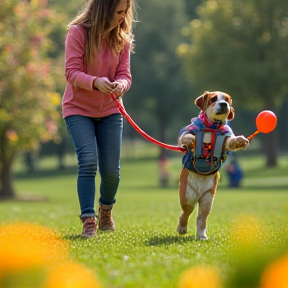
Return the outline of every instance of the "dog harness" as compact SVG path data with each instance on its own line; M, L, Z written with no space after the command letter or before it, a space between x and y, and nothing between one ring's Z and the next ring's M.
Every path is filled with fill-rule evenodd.
M180 130L180 135L190 133L195 136L195 139L193 148L187 151L183 158L183 165L190 171L192 171L202 175L211 175L216 173L220 169L226 158L226 138L233 135L232 129L224 122L219 121L213 122L209 121L205 113L202 111L198 117L191 120L191 124Z

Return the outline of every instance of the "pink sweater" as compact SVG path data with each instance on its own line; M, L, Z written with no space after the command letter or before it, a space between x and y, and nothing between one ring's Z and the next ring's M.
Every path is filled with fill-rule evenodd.
M65 74L68 82L62 100L62 113L64 118L71 115L80 115L92 117L102 117L116 113L120 113L118 108L109 94L106 94L97 90L93 90L93 80L98 77L106 77L111 81L121 81L124 85L124 93L130 88L132 81L130 70L130 44L127 44L124 50L118 55L114 55L110 48L103 42L101 49L95 59L92 59L85 70L84 63L84 58L86 35L84 28L80 25L74 25L69 28L65 43Z

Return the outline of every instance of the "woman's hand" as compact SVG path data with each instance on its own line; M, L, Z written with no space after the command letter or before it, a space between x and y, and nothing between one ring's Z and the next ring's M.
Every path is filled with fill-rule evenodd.
M97 77L93 82L93 86L99 90L100 91L104 93L110 94L108 93L114 93L115 86L116 88L115 82L111 82L107 77Z
M114 88L112 92L117 98L121 97L124 93L124 88L122 83L120 82L113 82L114 86Z

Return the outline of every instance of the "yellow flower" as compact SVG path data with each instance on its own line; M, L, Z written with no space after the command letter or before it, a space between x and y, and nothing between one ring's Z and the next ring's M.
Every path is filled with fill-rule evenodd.
M50 229L40 225L27 223L15 223L13 224L8 224L0 226L0 274L11 273L17 273L18 270L29 269L35 267L43 267L62 259L66 259L68 254L68 247L65 241L62 240Z
M61 97L59 93L55 92L49 92L48 91L47 96L50 98L53 105L57 106L59 105L61 101Z
M261 280L260 288L287 288L288 286L288 278L287 274L288 268L288 254L284 256L271 263L271 264L267 266L262 275Z
M69 262L64 262L56 266L51 272L48 276L47 282L44 288L87 288L85 287L94 288L100 288L101 286L96 277L95 273L91 270L77 263L72 261L67 261Z
M40 225L28 223L14 223L0 226L0 287L2 282L11 287L30 287L53 288L100 288L101 286L96 277L95 273L91 270L69 259L67 242L63 240L55 233L50 229Z
M196 266L183 272L181 276L180 280L178 283L178 288L198 288L202 287L209 288L218 288L222 287L221 283L221 279L219 271L216 267L212 266L206 266L202 265L204 266Z

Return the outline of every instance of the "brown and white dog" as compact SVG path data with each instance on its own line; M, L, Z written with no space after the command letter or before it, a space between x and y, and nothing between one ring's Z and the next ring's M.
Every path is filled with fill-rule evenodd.
M235 114L232 105L232 101L231 96L223 92L205 92L195 100L195 104L201 111L199 116L191 120L191 124L187 126L179 132L178 145L184 146L188 151L183 158L183 167L180 175L179 184L179 189L180 203L182 210L177 229L178 234L183 234L187 233L188 219L198 202L197 231L196 240L204 240L208 239L206 232L206 224L208 216L211 211L214 198L219 178L219 170L226 157L226 151L236 151L244 148L248 145L249 140L243 136L235 136L227 122L233 119Z

